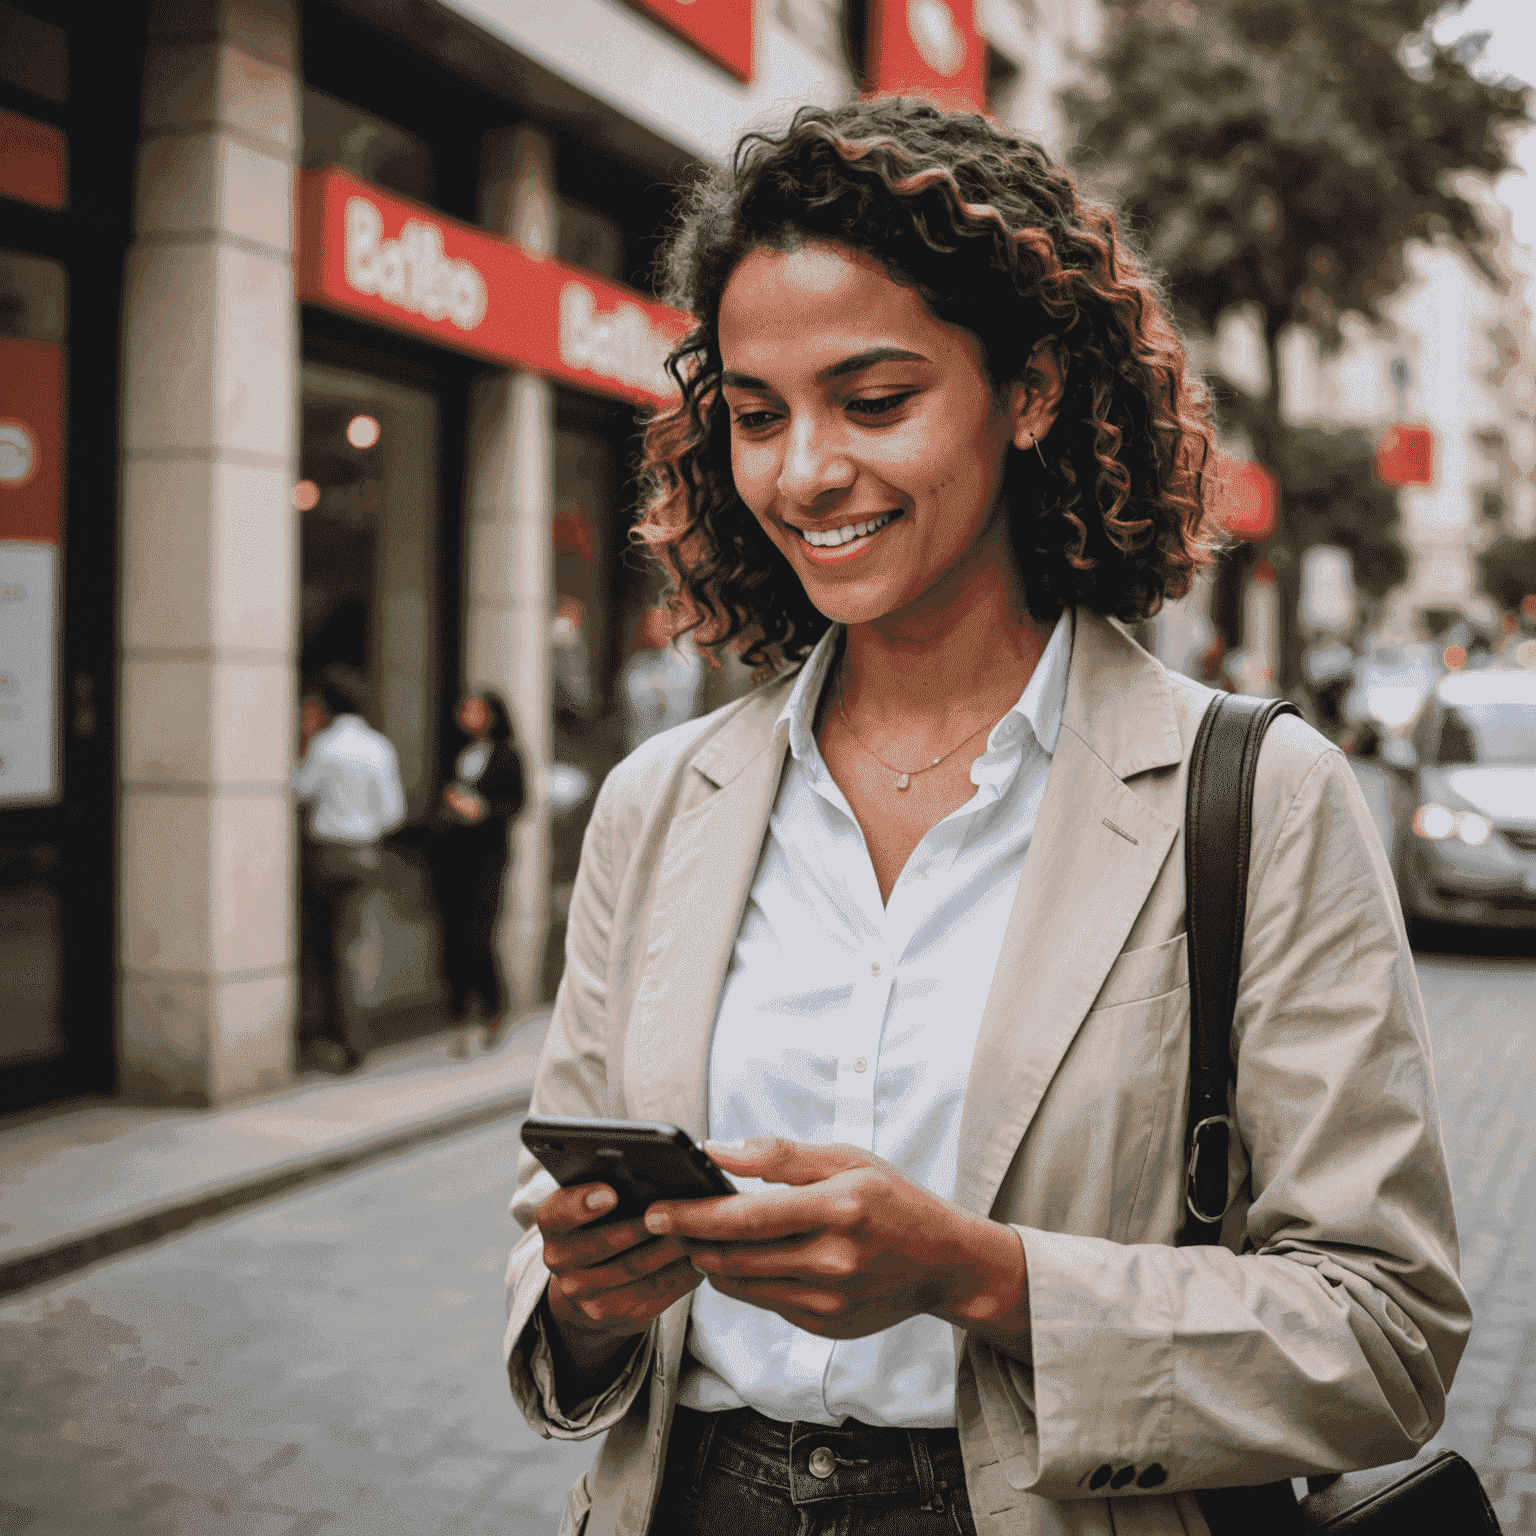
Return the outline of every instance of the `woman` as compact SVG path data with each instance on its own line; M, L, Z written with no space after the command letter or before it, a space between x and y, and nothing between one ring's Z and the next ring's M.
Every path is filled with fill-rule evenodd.
M488 1050L504 1031L511 1007L495 941L509 852L510 826L525 804L523 767L507 705L497 693L487 689L463 699L456 720L469 740L456 759L454 780L444 790L434 849L434 874L444 934L444 963L451 990L454 1018L462 1023L469 1019L471 998L478 996L486 1023ZM456 1049L466 1049L462 1036Z
M605 1186L562 1190L525 1158L513 1210L528 1231L509 1263L508 1365L515 1398L539 1432L572 1439L608 1431L594 1470L572 1492L566 1532L1204 1532L1197 1492L1406 1457L1435 1431L1468 1328L1419 998L1385 859L1343 757L1296 719L1277 721L1260 758L1235 1052L1235 1142L1224 1247L1180 1248L1189 1011L1180 830L1188 753L1211 691L1165 671L1117 626L1182 593L1207 553L1207 410L1153 289L1101 210L1038 150L979 119L888 101L801 112L787 133L746 140L731 171L701 191L673 243L674 298L698 318L672 362L684 399L648 430L652 493L641 533L673 573L679 614L710 644L750 636L748 659L778 673L739 703L649 741L605 782L588 831L571 913L566 969L533 1096L536 1112L670 1120L701 1137L744 1192L604 1226Z

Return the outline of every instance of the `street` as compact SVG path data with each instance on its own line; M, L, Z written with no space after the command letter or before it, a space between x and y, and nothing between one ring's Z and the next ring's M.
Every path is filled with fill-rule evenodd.
M499 1361L502 1268L513 1229L505 1212L517 1123L507 1121L396 1157L132 1254L0 1306L0 1356L5 1374L0 1534L148 1536L491 1536L553 1536L570 1482L588 1462L591 1448L540 1442L514 1413ZM1439 1443L1462 1450L1479 1466L1509 1536L1536 1536L1536 1166L1536 1125L1529 1092L1536 1070L1536 961L1439 953L1420 958L1461 1223L1464 1272L1479 1318Z

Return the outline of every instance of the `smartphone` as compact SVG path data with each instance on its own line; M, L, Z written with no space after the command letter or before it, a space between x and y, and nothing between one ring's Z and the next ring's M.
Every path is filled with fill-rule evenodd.
M619 1203L602 1220L627 1219L641 1214L654 1201L729 1195L738 1192L728 1177L684 1131L671 1123L532 1115L524 1121L520 1137L527 1148L563 1187L602 1182L615 1190Z

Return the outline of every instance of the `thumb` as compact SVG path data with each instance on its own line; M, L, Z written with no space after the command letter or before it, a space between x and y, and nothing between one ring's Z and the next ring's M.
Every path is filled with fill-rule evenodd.
M705 1149L713 1160L727 1171L773 1183L803 1185L822 1181L852 1168L873 1165L877 1160L872 1153L851 1144L839 1143L820 1145L797 1142L786 1138L759 1137L736 1141L706 1141Z

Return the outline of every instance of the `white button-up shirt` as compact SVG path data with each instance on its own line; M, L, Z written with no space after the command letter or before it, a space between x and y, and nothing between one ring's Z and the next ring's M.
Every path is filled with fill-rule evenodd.
M310 802L309 834L316 840L350 844L370 844L405 820L406 806L396 751L387 737L369 727L358 715L342 714L313 736L303 759L293 774L293 787L299 798Z
M847 1142L872 1150L915 1182L945 1199L954 1194L961 1117L973 1049L1060 727L1073 633L1064 615L1020 699L992 730L970 773L976 794L923 836L884 904L860 828L820 754L813 732L816 706L840 637L835 626L814 649L777 723L789 736L790 751L724 986L711 1046L708 1129L713 1138L782 1137L812 1143ZM841 1422L846 1417L889 1427L948 1427L954 1424L954 1347L950 1325L923 1315L861 1340L829 1341L793 1327L773 1313L727 1298L707 1283L695 1293L680 1402L705 1411L749 1406L779 1421ZM737 1180L744 1190L766 1187L756 1180Z

